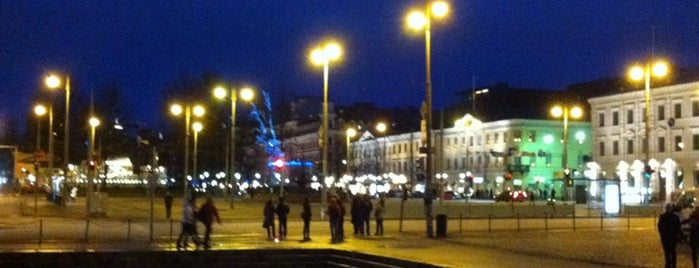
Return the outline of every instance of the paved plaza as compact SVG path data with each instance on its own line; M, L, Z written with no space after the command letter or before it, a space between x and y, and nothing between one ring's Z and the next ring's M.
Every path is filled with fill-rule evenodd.
M597 217L594 211L585 211L583 206L576 210L577 217L529 218L467 218L450 215L447 224L448 233L445 238L427 238L425 234L425 220L407 216L402 222L394 211L400 208L400 200L389 199L387 207L392 212L387 214L384 236L356 236L352 234L352 227L347 218L345 222L346 241L331 245L327 221L320 219L320 204L313 204L314 219L311 226L312 241L303 243L301 233L300 204L291 203L288 239L278 242L267 240L262 224L262 201L236 201L232 209L226 200L219 199L215 202L222 216L223 224L214 226L213 250L264 249L336 249L397 258L448 267L610 267L614 266L633 267L658 267L663 265L662 251L655 226L655 217L626 217L609 218ZM80 199L64 208L57 207L38 198L5 196L0 198L7 209L0 213L0 251L10 252L103 251L129 251L144 250L175 251L174 241L179 233L180 200L176 200L171 221L166 220L162 198L155 199L153 205L154 217L151 243L150 203L148 198L110 198L107 216L85 219L84 199ZM679 267L691 266L688 245L682 243L679 247ZM407 202L403 209L413 211L420 207L420 202L413 200ZM479 206L505 206L508 204L480 204ZM404 211L404 216L412 214Z

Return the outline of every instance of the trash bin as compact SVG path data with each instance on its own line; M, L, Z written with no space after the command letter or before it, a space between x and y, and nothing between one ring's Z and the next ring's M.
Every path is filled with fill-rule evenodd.
M447 231L447 215L445 214L438 214L436 218L436 236L442 238L446 237Z

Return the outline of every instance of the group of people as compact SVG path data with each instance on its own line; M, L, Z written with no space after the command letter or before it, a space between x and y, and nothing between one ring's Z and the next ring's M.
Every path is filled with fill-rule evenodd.
M212 197L207 197L205 203L201 205L201 207L197 209L194 197L188 197L183 204L181 227L181 232L177 241L177 250L187 249L188 245L188 241L190 237L195 245L195 249L202 246L206 249L211 249L210 239L210 235L212 231L212 225L214 220L220 224L221 222L217 208L214 206ZM197 220L202 222L205 228L204 241L201 241L197 232L196 225ZM170 217L170 210L172 202L172 197L168 194L165 199L167 216Z
M383 235L383 221L385 210L384 199L380 199L377 203L375 208L369 196L354 196L351 205L351 222L353 225L355 235L370 235L370 221L372 210L376 223L376 231L373 235ZM264 218L262 227L266 229L268 239L271 240L275 239L282 240L286 238L287 232L287 221L290 210L283 197L279 197L276 206L271 198L267 201L263 210L263 214ZM332 195L328 199L328 205L325 209L325 213L328 217L330 226L331 242L336 243L344 241L344 222L346 211L343 200L337 196ZM312 216L312 211L308 196L302 201L302 208L301 217L303 221L303 241L310 241L310 223ZM277 228L275 228L275 215L278 222Z
M681 215L681 209L671 204L666 204L664 213L660 215L657 225L657 228L660 236L665 258L665 267L677 267L677 260L676 245L683 240L688 240L691 250L692 256L691 256L693 267L697 268L697 255L699 247L699 208L694 209L688 218L683 219ZM685 237L685 235L682 230L682 224L689 224L689 235Z

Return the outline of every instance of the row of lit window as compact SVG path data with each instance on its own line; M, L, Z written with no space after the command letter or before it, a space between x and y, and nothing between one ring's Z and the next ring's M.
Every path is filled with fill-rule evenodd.
M666 137L657 137L657 143L656 152L661 153L666 152ZM674 151L679 152L683 151L684 147L681 134L674 137ZM634 140L628 139L626 142L626 154L634 154ZM692 150L699 151L699 134L692 135ZM612 141L612 155L619 155L620 151L619 145L619 141ZM605 144L607 144L603 141L599 143L598 150L600 156L605 156L607 152ZM645 146L644 145L641 152L646 153Z
M656 115L657 121L663 121L667 119L665 105L657 105ZM675 103L673 109L674 115L673 113L675 119L682 118L682 103ZM628 109L626 112L626 124L633 124L635 120L634 114L635 110L633 109ZM692 101L692 117L699 117L699 100L695 101ZM598 126L603 128L607 124L604 112L600 112L598 116ZM619 125L619 111L613 111L612 114L611 126L615 126ZM640 122L645 122L645 107L641 109L641 118Z

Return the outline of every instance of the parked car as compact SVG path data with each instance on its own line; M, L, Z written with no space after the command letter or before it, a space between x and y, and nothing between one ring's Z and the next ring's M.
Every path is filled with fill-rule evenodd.
M527 192L520 190L513 190L511 191L504 191L497 195L495 200L497 201L495 202L521 202L528 201L529 199Z

